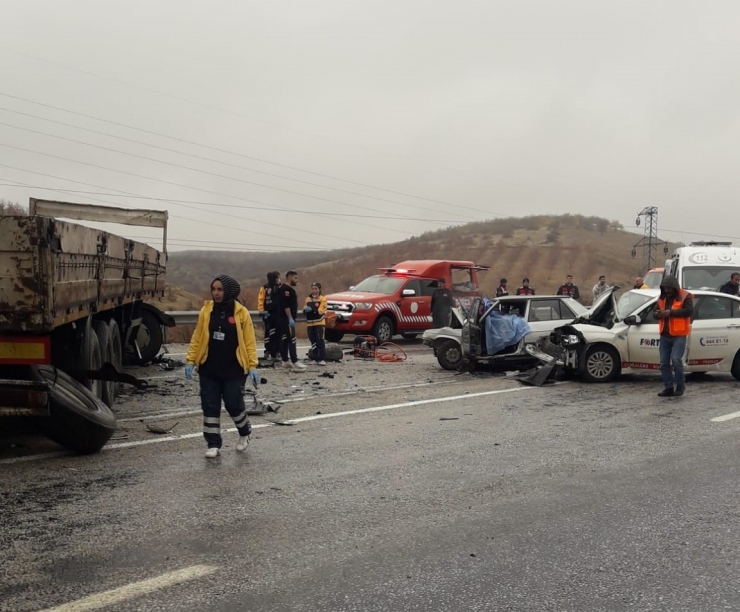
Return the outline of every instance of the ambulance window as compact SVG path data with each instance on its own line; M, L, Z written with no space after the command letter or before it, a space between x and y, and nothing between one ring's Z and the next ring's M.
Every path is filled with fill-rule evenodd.
M434 292L437 288L438 282L436 279L431 280L429 279L421 279L420 284L421 282L421 296L432 296Z
M698 320L711 320L731 318L732 314L732 307L731 300L727 298L716 296L704 296L700 301L694 318Z

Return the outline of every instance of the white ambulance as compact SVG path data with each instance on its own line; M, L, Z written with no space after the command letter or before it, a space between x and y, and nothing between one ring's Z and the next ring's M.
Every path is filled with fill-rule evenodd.
M704 241L702 242L692 242L689 246L677 248L671 259L666 262L665 274L675 276L683 288L690 290L717 290L724 284L729 281L732 273L740 271L740 248L735 248L731 242L724 242Z

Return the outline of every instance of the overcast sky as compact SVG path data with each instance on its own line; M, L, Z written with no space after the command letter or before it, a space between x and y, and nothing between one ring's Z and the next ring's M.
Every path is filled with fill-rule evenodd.
M634 1L356 1L4 0L0 22L0 197L25 202L29 196L170 210L172 249L209 244L260 248L344 247L397 240L450 224L502 216L565 212L600 215L631 225L643 206L658 206L661 237L676 240L740 237L740 209L737 205L740 122L740 2ZM127 235L154 236L152 230L130 229ZM123 197L121 192L160 200Z

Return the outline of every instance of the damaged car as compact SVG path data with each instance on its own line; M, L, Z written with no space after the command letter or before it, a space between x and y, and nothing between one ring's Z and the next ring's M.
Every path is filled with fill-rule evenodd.
M612 287L600 297L587 315L555 330L539 345L549 354L556 354L566 372L578 374L587 382L603 383L613 381L621 374L660 368L659 348L660 344L659 321L655 315L660 293L659 289L639 289L626 292L617 301L615 294L619 287ZM712 291L699 290L691 292L695 302L691 333L688 339L684 363L687 373L721 372L730 373L740 381L740 298Z
M503 296L492 301L484 298L474 298L466 320L460 310L454 314L453 327L425 331L422 341L433 348L439 363L444 369L453 370L484 365L515 369L524 369L536 364L538 359L526 350L526 346L533 344L559 326L587 313L588 309L570 297L562 296Z

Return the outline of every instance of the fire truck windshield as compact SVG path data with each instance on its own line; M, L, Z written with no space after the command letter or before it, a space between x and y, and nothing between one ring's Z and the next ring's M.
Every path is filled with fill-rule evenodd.
M365 279L353 288L351 292L370 293L377 293L389 295L393 294L406 279L394 277L382 276L373 276Z

